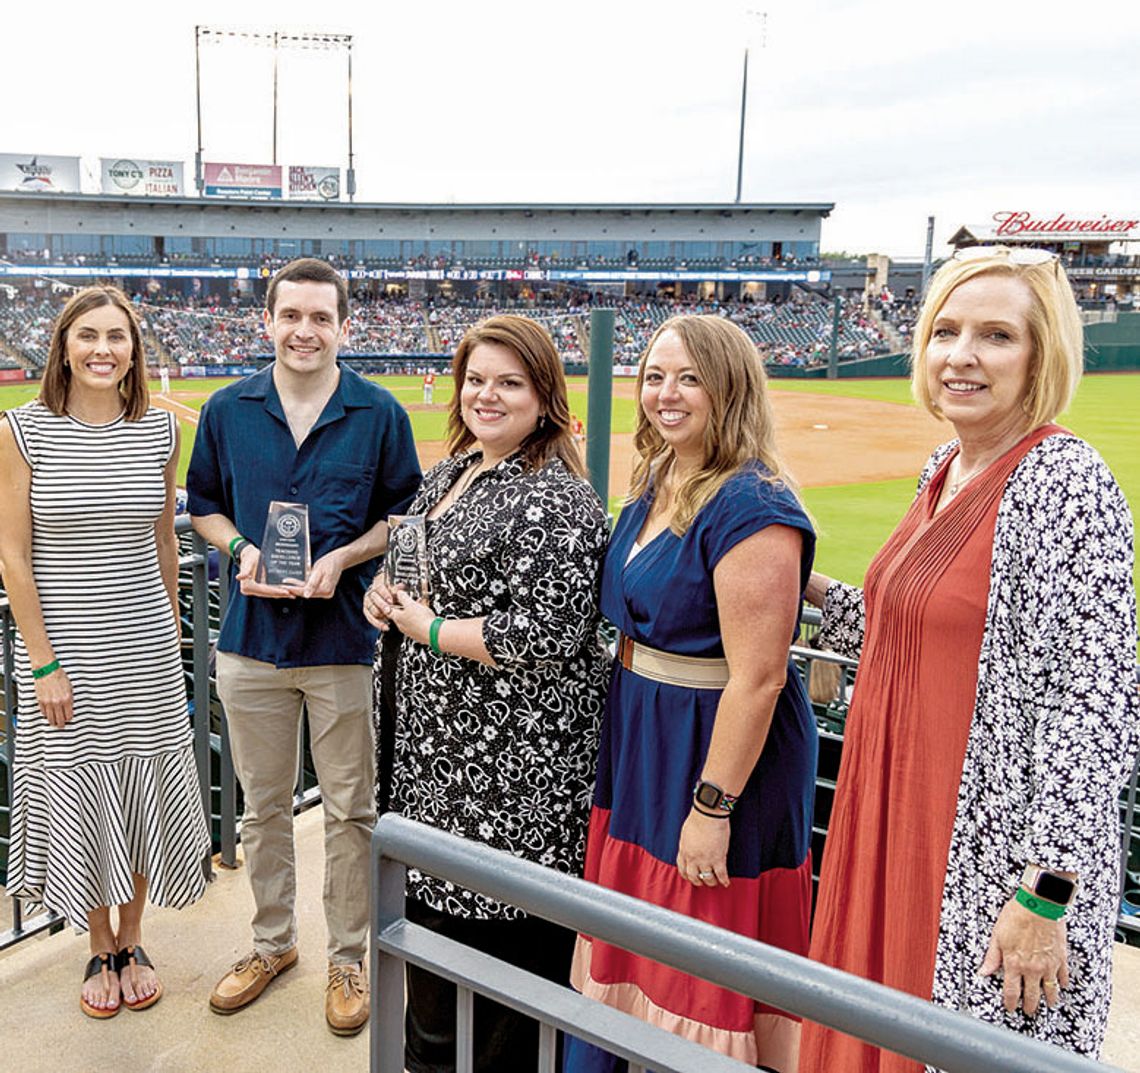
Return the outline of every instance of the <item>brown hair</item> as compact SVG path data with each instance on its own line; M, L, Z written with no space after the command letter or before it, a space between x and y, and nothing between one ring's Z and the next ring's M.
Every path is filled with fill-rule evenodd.
M983 276L1004 276L1024 281L1032 297L1027 319L1032 345L1027 393L1023 405L1030 430L1052 421L1069 406L1083 372L1083 331L1078 308L1068 278L1056 258L1030 265L1011 261L1009 247L997 246L992 255L962 260L950 259L933 275L912 339L912 392L917 401L936 416L943 417L930 396L925 357L936 318L953 291L966 281Z
M60 416L66 412L67 397L72 373L66 361L67 334L76 320L92 310L106 306L115 306L126 315L131 341L131 358L127 373L119 385L119 392L124 400L126 421L137 421L143 417L149 406L149 392L146 373L145 354L138 317L132 303L119 288L109 285L96 285L77 291L68 301L55 321L39 395L40 402L54 413Z
M290 262L277 271L270 281L266 295L266 309L272 318L274 311L278 285L283 282L311 282L332 284L336 288L338 321L342 323L349 318L349 298L347 282L341 274L328 263L316 258L300 258Z
M659 338L670 331L678 337L691 360L711 405L704 433L702 466L677 487L671 528L680 535L686 531L701 508L710 501L728 479L748 463L759 459L768 472L764 479L786 485L795 495L795 486L784 470L776 445L773 414L766 386L767 377L755 345L743 330L730 321L716 315L685 315L668 318L654 332L641 358L637 377L637 414L634 443L640 457L635 464L628 501L633 501L645 493L652 480L659 483L674 461L673 451L648 419L640 403L648 357Z
M448 412L447 445L450 454L454 455L469 447L477 439L462 419L461 396L470 354L477 345L490 343L505 346L517 357L525 369L538 399L541 416L537 428L522 442L521 451L526 470L538 470L553 457L559 457L571 472L581 477L586 477L585 468L569 428L570 415L565 378L562 363L550 334L537 322L526 317L506 314L491 317L477 324L465 333L456 351L452 365L455 388Z

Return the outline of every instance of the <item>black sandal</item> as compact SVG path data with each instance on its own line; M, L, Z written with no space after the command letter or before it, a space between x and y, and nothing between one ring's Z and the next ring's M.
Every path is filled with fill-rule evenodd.
M94 955L87 964L83 978L83 983L95 976L105 971L109 973L118 971L118 959L116 955L108 952ZM120 1010L122 1003L121 999L115 1006L102 1008L91 1005L81 993L81 1010L88 1016L95 1019L105 1019L115 1016Z
M132 965L153 968L153 964L147 956L141 945L135 945L124 947L115 957L115 969L119 972L121 981L122 971ZM123 1004L130 1010L137 1011L149 1008L159 1001L164 992L162 982L156 978L156 989L154 993L141 1000L132 1003L123 998Z

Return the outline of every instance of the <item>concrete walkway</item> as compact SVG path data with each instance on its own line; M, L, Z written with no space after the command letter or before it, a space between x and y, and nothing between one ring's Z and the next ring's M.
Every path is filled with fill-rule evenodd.
M211 1013L206 1002L215 981L249 949L252 902L243 870L218 871L204 898L183 912L150 910L144 920L144 946L164 979L165 995L154 1008L136 1013L124 1008L112 1019L97 1022L83 1015L78 1004L82 970L89 956L86 937L68 931L23 942L0 962L0 1035L3 1068L29 1073L249 1073L323 1073L327 1070L364 1071L368 1068L367 1030L355 1038L336 1038L324 1025L324 994L326 975L325 931L321 901L323 860L322 811L318 806L296 817L300 960L247 1009L227 1018Z
M123 1009L114 1019L98 1022L83 1016L78 1007L80 979L88 954L86 938L67 932L28 940L0 958L0 1044L3 1068L28 1073L208 1073L323 1073L327 1070L363 1073L368 1069L367 1031L352 1039L335 1038L324 1025L323 1006L326 964L321 893L323 860L321 808L313 808L297 818L298 900L300 961L247 1010L225 1018L209 1012L206 999L214 983L247 948L252 903L243 871L220 871L200 903L182 912L152 910L147 916L144 945L158 967L166 988L164 998L152 1009L136 1013ZM1140 1073L1140 948L1115 946L1115 997L1104 1060L1134 1073Z

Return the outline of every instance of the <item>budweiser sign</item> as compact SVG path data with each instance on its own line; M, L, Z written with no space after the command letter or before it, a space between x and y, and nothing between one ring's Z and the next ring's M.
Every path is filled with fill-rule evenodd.
M1102 214L1097 219L1069 217L1062 213L1052 217L1035 218L1028 212L1003 211L992 214L996 225L995 236L1007 236L1024 235L1028 237L1057 234L1062 235L1084 234L1105 237L1120 237L1140 225L1140 219L1118 219Z

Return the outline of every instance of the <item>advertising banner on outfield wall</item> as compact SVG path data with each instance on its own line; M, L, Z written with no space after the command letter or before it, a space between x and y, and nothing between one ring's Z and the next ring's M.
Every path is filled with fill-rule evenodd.
M289 190L288 195L291 200L337 201L340 197L340 168L302 166L290 165L289 170Z
M79 156L52 156L0 153L0 191L79 193L80 189Z
M104 194L139 196L185 196L183 177L183 163L179 161L164 161L125 158L101 158L101 189Z
M237 198L274 200L283 198L282 177L282 167L278 165L260 165L229 163L213 163L205 162L204 167L205 195L209 197L233 197Z

